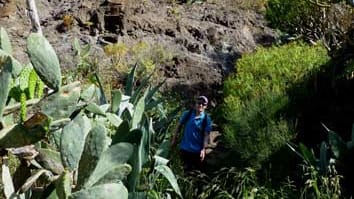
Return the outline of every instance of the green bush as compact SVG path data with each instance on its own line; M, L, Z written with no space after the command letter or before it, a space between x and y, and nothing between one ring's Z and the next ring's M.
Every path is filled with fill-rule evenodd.
M292 1L290 0L269 0L267 9L266 14L267 19L268 19L272 26L291 33L297 30L296 28L305 28L307 23L308 24L312 22L315 22L316 18L314 14L318 13L320 8L314 4L307 0Z
M352 28L352 23L353 18L351 5L346 4L345 0L300 0L296 1L290 0L269 0L266 11L266 17L269 22L271 27L281 30L281 31L297 37L302 38L307 41L316 41L320 39L324 41L327 47L332 50L336 50L345 45L342 43L350 43L351 39L347 35Z
M289 111L291 107L288 107L295 97L294 93L298 95L303 95L307 88L299 85L310 79L311 75L319 71L324 64L329 60L326 49L321 45L313 46L309 46L302 43L293 43L284 46L267 48L260 48L254 53L244 55L237 63L237 73L230 76L225 80L223 89L224 95L224 101L221 107L225 123L222 126L224 131L227 144L241 156L241 161L252 166L259 166L259 164L282 146L295 135L294 128ZM294 88L298 90L290 95L289 90Z

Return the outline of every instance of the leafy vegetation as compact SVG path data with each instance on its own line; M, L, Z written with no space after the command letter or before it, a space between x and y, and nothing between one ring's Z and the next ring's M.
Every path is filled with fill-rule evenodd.
M138 87L134 86L137 65L134 66L128 77L124 94L119 90L113 91L111 103L106 100L102 87L91 86L81 92L80 82L76 82L63 86L61 84L60 68L57 57L52 47L42 35L34 34L29 37L28 44L29 57L37 74L45 84L55 90L35 103L27 101L18 105L11 101L10 89L16 87L10 83L21 77L22 72L18 73L15 66L21 66L8 54L3 55L5 61L0 72L1 88L4 92L0 99L2 121L0 144L2 150L6 150L2 157L2 175L5 198L15 197L26 198L40 197L47 198L95 198L99 197L108 198L114 195L124 198L137 198L144 197L152 186L144 187L140 180L142 174L145 169L152 180L154 175L162 174L168 181L177 195L181 195L177 182L173 173L167 165L168 160L151 151L151 146L159 145L155 138L163 133L157 128L155 133L154 126L168 126L166 115L159 99L154 96L161 84L154 87L149 86L149 79L151 75ZM22 161L15 173L29 172L29 177L12 175L6 162L8 152L15 155ZM31 117L22 116L24 120L16 120L16 111L23 105L34 105L28 113ZM33 90L32 85L26 84L21 90ZM160 120L153 124L153 118L159 115ZM100 77L96 76L98 83ZM28 70L24 67L21 71Z
M299 42L268 48L259 48L253 53L245 54L236 63L236 72L227 78L224 84L224 103L215 113L223 116L223 120L219 120L231 155L231 168L217 168L216 172L205 174L197 172L188 176L183 173L176 151L172 151L173 162L168 161L169 142L168 137L181 101L173 95L163 96L158 91L163 82L155 83L156 72L160 65L171 60L173 56L160 46L150 46L142 40L131 47L121 43L106 45L103 50L111 62L102 64L92 54L91 46L81 44L76 39L73 44L77 58L76 71L63 77L56 54L50 44L42 35L32 34L28 39L27 51L32 64L21 64L12 55L12 46L5 29L0 29L0 138L2 164L2 185L4 197L37 198L110 198L113 194L123 198L317 198L352 198L353 172L353 131L350 141L345 141L349 136L335 133L326 127L327 134L320 136L311 131L314 141L305 137L299 139L298 135L308 133L302 125L306 125L310 117L310 125L327 117L311 118L331 109L349 108L345 106L339 108L339 84L352 88L353 71L351 54L352 10L345 1L279 0L233 1L222 2L243 9L254 9L262 12L267 8L267 16L272 26L289 35L287 41L300 38L314 44L320 39L324 44L309 45ZM352 123L352 117L348 114L330 122L331 127L343 125L343 117ZM221 3L213 0L203 1L181 1L185 3ZM169 11L178 19L178 8L174 5ZM120 85L112 85L112 79L116 74ZM323 99L322 90L332 90L326 94ZM304 115L318 110L323 109L320 113ZM165 106L162 102L166 100L170 103ZM347 101L351 101L350 96L345 95ZM327 107L329 101L334 104Z
M224 128L226 141L232 149L238 152L241 157L241 161L247 162L251 165L256 166L276 151L295 136L294 127L286 111L290 98L294 97L289 95L288 90L297 84L307 79L320 70L322 66L328 61L327 51L322 45L311 46L301 43L295 43L278 47L273 47L269 49L261 48L253 54L244 55L237 63L237 73L229 77L224 84L224 102L222 106L222 110L225 120ZM306 88L299 87L298 95L302 95L306 94Z
M348 35L352 29L352 24L351 22L353 18L351 5L345 4L350 1L338 0L339 1L328 0L301 0L297 1L285 0L269 0L266 12L266 16L273 28L278 29L285 33L290 35L290 37L301 38L304 40L315 42L318 40L322 40L328 49L335 52L352 41Z
M137 69L136 74L137 78L141 78L151 73L155 72L154 76L158 76L157 71L161 64L168 62L172 60L172 54L163 47L157 44L151 45L143 41L138 41L135 45L129 46L123 43L109 44L104 47L105 54L111 59L112 68L118 72L120 78L124 79L131 69L130 64L137 63L140 67Z

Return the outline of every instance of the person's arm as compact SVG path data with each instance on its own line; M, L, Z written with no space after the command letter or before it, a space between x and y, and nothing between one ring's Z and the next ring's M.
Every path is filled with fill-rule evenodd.
M171 147L174 147L177 143L179 133L181 130L182 126L179 122L174 132L173 137L171 143Z
M179 134L183 126L186 122L184 121L189 118L185 118L188 117L188 114L185 110L179 120L176 128L173 134L171 142L171 147L174 147L177 143Z
M201 162L202 161L203 161L205 157L206 153L206 148L208 144L209 137L209 133L208 132L204 132L203 145L203 147L200 153Z
M202 161L205 159L207 145L208 145L210 133L212 129L211 128L212 122L209 116L205 116L207 117L207 123L204 134L203 141L203 147L200 153L201 162Z

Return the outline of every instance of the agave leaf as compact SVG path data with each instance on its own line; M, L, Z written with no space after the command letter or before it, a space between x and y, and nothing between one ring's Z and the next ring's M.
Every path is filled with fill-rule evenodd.
M337 159L341 157L347 150L347 148L346 144L342 138L334 132L332 131L331 130L328 134L329 144L331 147L332 151L334 155Z
M38 33L31 33L27 40L27 51L32 64L35 70L43 82L50 88L56 91L61 87L61 73L59 61L58 57L53 48L48 41L42 34Z
M163 112L161 112L162 116L157 121L155 120L154 126L157 131L157 134L160 134L162 132L164 133L168 128L172 122L176 117L180 111L181 109L181 107L176 107L176 108L169 112L167 115ZM147 107L146 110L149 110Z
M150 118L148 120L148 127L147 136L146 140L147 138L147 142L146 146L148 150L149 149L151 144L152 138L153 135L156 134L153 127L153 120L154 119Z
M145 108L145 110L150 110L154 108L158 108L156 109L161 112L160 106L158 106L162 103L162 99L156 99L158 100L153 100L148 103Z
M144 199L148 198L147 193L145 192L129 192L129 199ZM156 198L159 198L159 196L156 196Z
M329 162L327 158L328 158L327 155L328 151L327 153L327 145L324 141L321 143L320 154L320 170L323 175L325 175L327 172L328 164Z
M143 90L143 89L148 87L149 81L153 74L152 72L150 75L146 77L141 81L139 85L135 90L131 98L133 103L133 104L137 104L136 103L139 98L138 98L141 94Z
M169 160L163 157L156 155L154 156L155 162L155 167L161 165L167 165L169 161Z
M56 188L56 192L57 196L61 199L68 199L71 194L71 184L72 186L71 177L71 173L66 170L60 175L60 176L58 180L57 179Z
M321 123L321 124L325 129L328 133L329 132L331 131L325 124Z
M115 144L120 142L124 142L135 143L139 144L141 139L142 133L140 129L136 129L132 131L129 130L129 124L127 121L123 121L119 127L118 128L115 134L113 135L112 140L112 144Z
M83 45L81 53L81 56L84 57L84 58L89 56L90 55L91 45L87 44L85 45Z
M178 185L177 180L174 174L171 169L168 166L161 164L157 166L156 165L155 170L164 176L169 182L175 192L182 198L183 198Z
M125 93L126 95L131 96L132 96L135 78L134 79L136 68L137 70L137 63L135 63L135 64L130 72L130 74L128 76L126 84Z
M64 168L62 164L60 154L59 152L48 149L42 148L40 148L38 149L39 153L37 157L36 155L36 158L37 162L41 164L44 168L49 170L56 174L61 174L64 170Z
M97 95L98 99L98 104L100 105L105 104L107 103L107 99L104 92L104 89L101 82L99 75L96 73L93 74L95 78L97 83L98 83L98 91L96 95Z
M73 48L76 52L76 55L80 56L81 52L81 46L78 39L76 38L74 38L73 45L72 43Z
M125 138L130 131L130 129L128 121L124 120L119 126L117 130L113 136L112 139L112 145L120 142L123 140L127 140Z
M142 136L141 141L139 147L139 151L140 155L139 155L141 159L141 166L145 164L148 160L149 154L149 132L144 128L140 131L142 131Z
M132 104L128 101L122 101L120 105L119 111L118 114L119 117L123 117L122 116L125 110L127 110L128 111L130 116L133 115L134 109L134 105Z
M130 160L131 166L132 164L133 169L128 179L129 186L129 190L135 193L136 187L139 183L139 177L142 170L142 167L144 163L148 160L148 157L149 149L146 148L148 140L146 139L148 138L147 133L145 129L141 129L142 135L139 145L134 147L134 153L131 159Z
M352 125L351 140L347 142L347 148L348 150L352 150L354 146L354 122Z
M60 147L61 157L64 167L74 171L78 166L81 155L84 149L85 139L91 128L91 124L89 119L85 116L78 114L74 119L74 120L64 127L62 131L61 142Z
M347 144L347 148L348 150L352 150L354 146L354 143L352 141L348 141Z
M0 91L1 89L0 96L0 119L2 119L3 112L5 107L8 96L10 89L11 86L10 85L12 79L11 75L12 65L11 60L8 56L5 61L4 68L1 70L0 75Z
M124 199L128 199L128 192L124 185L121 183L112 183L108 184L105 184L96 186L86 189L73 193L70 197L70 199L96 199L100 198L103 199L107 198Z
M161 87L166 81L166 78L165 80L161 82L157 85L151 89L150 88L148 93L148 95L147 93L145 100L146 98L146 103L149 103L152 99L154 95L158 92Z
M82 46L77 38L74 38L73 44L72 45L75 51L75 54L80 57L84 58L90 55L89 53L91 48L91 45L87 44Z
M354 122L352 126L351 140L353 143L354 141Z
M134 129L138 128L138 124L141 123L142 117L144 113L145 107L145 98L143 97L141 97L138 102L136 106L135 107L135 108L132 120L132 129Z
M12 53L12 48L10 40L6 31L3 27L0 27L0 49L1 49L10 54Z
M122 95L123 95L120 90L114 90L113 92L112 90L112 95L111 104L112 104L111 108L113 113L117 113L119 111L119 107L122 99Z
M118 116L115 114L110 113L106 113L106 116L108 120L113 126L117 127L121 126L119 125L122 124L123 120ZM128 125L129 127L129 124Z
M299 145L301 153L303 156L305 162L310 165L316 167L317 165L316 161L316 157L314 156L313 152L308 149L304 144L300 143Z
M99 106L101 110L105 113L108 112L111 106L110 104L103 104Z
M134 129L134 130L126 132L120 131L122 132L119 132L117 131L112 140L112 144L118 143L121 142L128 142L134 144L140 144L140 142L142 135L142 131L139 129Z
M166 158L167 158L170 150L171 144L169 140L164 140L158 147L157 152L156 150L156 155Z
M106 129L103 125L98 124L93 127L89 133L86 139L85 146L82 156L79 163L78 176L78 180L77 184L78 188L82 187L88 180L91 174L94 170L100 157L102 153L108 149L109 141L108 137L105 135L107 134Z
M90 187L96 183L103 177L108 173L114 169L117 165L126 163L132 154L133 152L133 146L129 143L119 143L114 145L113 145L108 149L104 152L102 154L100 157L96 167L84 187L88 188L89 187Z

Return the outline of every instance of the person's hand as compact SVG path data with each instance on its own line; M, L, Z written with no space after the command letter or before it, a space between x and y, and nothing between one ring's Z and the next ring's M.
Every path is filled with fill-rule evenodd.
M206 153L206 152L205 148L203 148L200 153L201 162L202 161L203 161L205 157Z

